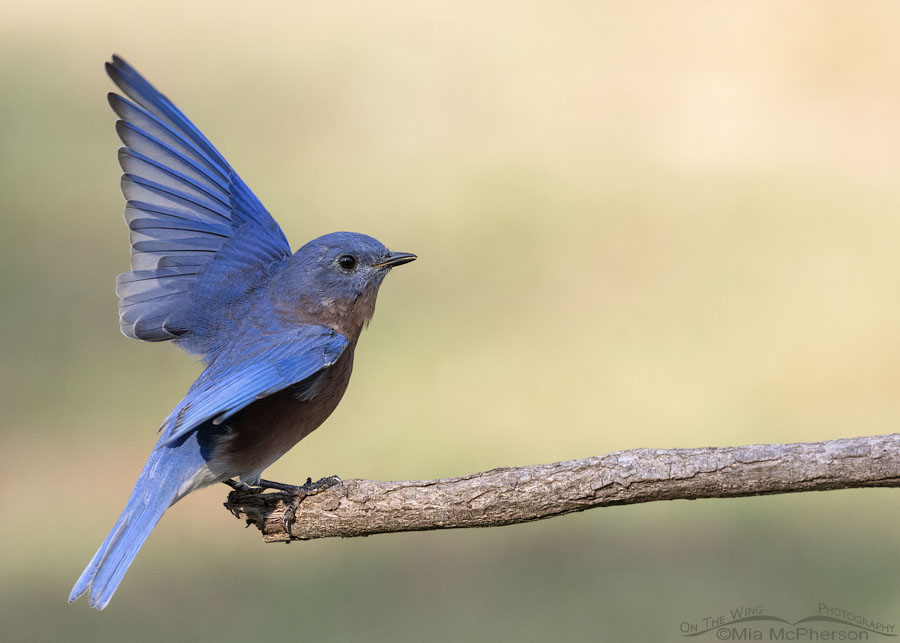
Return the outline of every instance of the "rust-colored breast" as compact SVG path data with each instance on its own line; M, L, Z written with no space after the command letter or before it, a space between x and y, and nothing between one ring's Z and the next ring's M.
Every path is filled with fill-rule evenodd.
M244 480L256 478L261 472L324 422L337 406L346 390L352 370L354 346L350 345L337 362L323 371L312 385L308 383L293 386L252 403L227 422L229 432L222 438L213 458L217 470L227 473L230 477L241 476Z

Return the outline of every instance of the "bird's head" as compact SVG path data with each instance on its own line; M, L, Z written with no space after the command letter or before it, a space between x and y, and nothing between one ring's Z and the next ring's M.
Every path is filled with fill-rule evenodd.
M299 305L301 314L330 323L344 332L360 327L372 317L379 286L391 268L416 260L416 254L392 252L376 239L359 233L335 232L310 241L295 252L288 261L278 280L277 295L282 304L287 304L292 308Z

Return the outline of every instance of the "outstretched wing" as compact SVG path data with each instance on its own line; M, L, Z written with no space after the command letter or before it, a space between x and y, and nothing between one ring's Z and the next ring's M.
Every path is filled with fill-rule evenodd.
M347 339L332 329L321 326L303 326L298 329L273 337L265 348L239 359L232 354L212 363L194 383L186 396L175 408L161 426L162 436L157 448L173 443L208 421L220 424L251 403L307 379L336 362L348 344ZM227 366L218 366L219 361L227 362Z
M291 256L290 246L279 226L223 157L185 115L120 57L116 56L106 65L107 73L128 98L109 93L109 103L120 118L115 129L125 145L118 153L123 172L122 190L126 200L125 216L131 231L131 272L120 275L117 281L121 330L127 336L148 341L162 341L178 338L203 322L198 316L216 314L209 304L233 298L252 286L266 272L266 268ZM228 290L223 298L216 297L220 290ZM197 293L202 293L203 303L197 301Z

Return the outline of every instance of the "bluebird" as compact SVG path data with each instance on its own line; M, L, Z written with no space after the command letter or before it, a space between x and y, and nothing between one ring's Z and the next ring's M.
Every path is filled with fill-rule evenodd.
M374 238L358 233L336 232L314 239L293 253L280 227L224 158L183 113L124 60L114 55L105 70L126 97L110 92L108 101L119 118L115 128L124 145L118 152L130 235L132 271L117 277L121 332L131 338L152 342L171 341L203 361L205 369L160 427L160 436L117 522L72 589L69 602L88 592L90 606L105 609L133 559L167 508L194 490L221 481L237 488L260 484L263 471L326 420L340 402L350 378L357 340L374 311L378 290L389 269L417 259L412 253L392 252Z

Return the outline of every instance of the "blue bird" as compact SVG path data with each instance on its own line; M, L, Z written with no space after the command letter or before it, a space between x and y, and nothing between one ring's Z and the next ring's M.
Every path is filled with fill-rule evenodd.
M412 253L391 252L372 236L340 231L312 240L293 253L281 229L225 159L180 110L120 57L114 56L105 70L127 98L110 92L108 101L119 118L115 128L124 145L118 152L130 234L132 271L117 277L121 331L128 337L152 342L171 341L202 360L206 368L162 424L160 436L118 521L73 587L69 603L88 591L90 605L101 610L107 606L133 559L167 508L195 489L221 481L237 488L260 484L261 473L332 414L347 388L359 333L372 317L379 287L390 269L417 259Z

